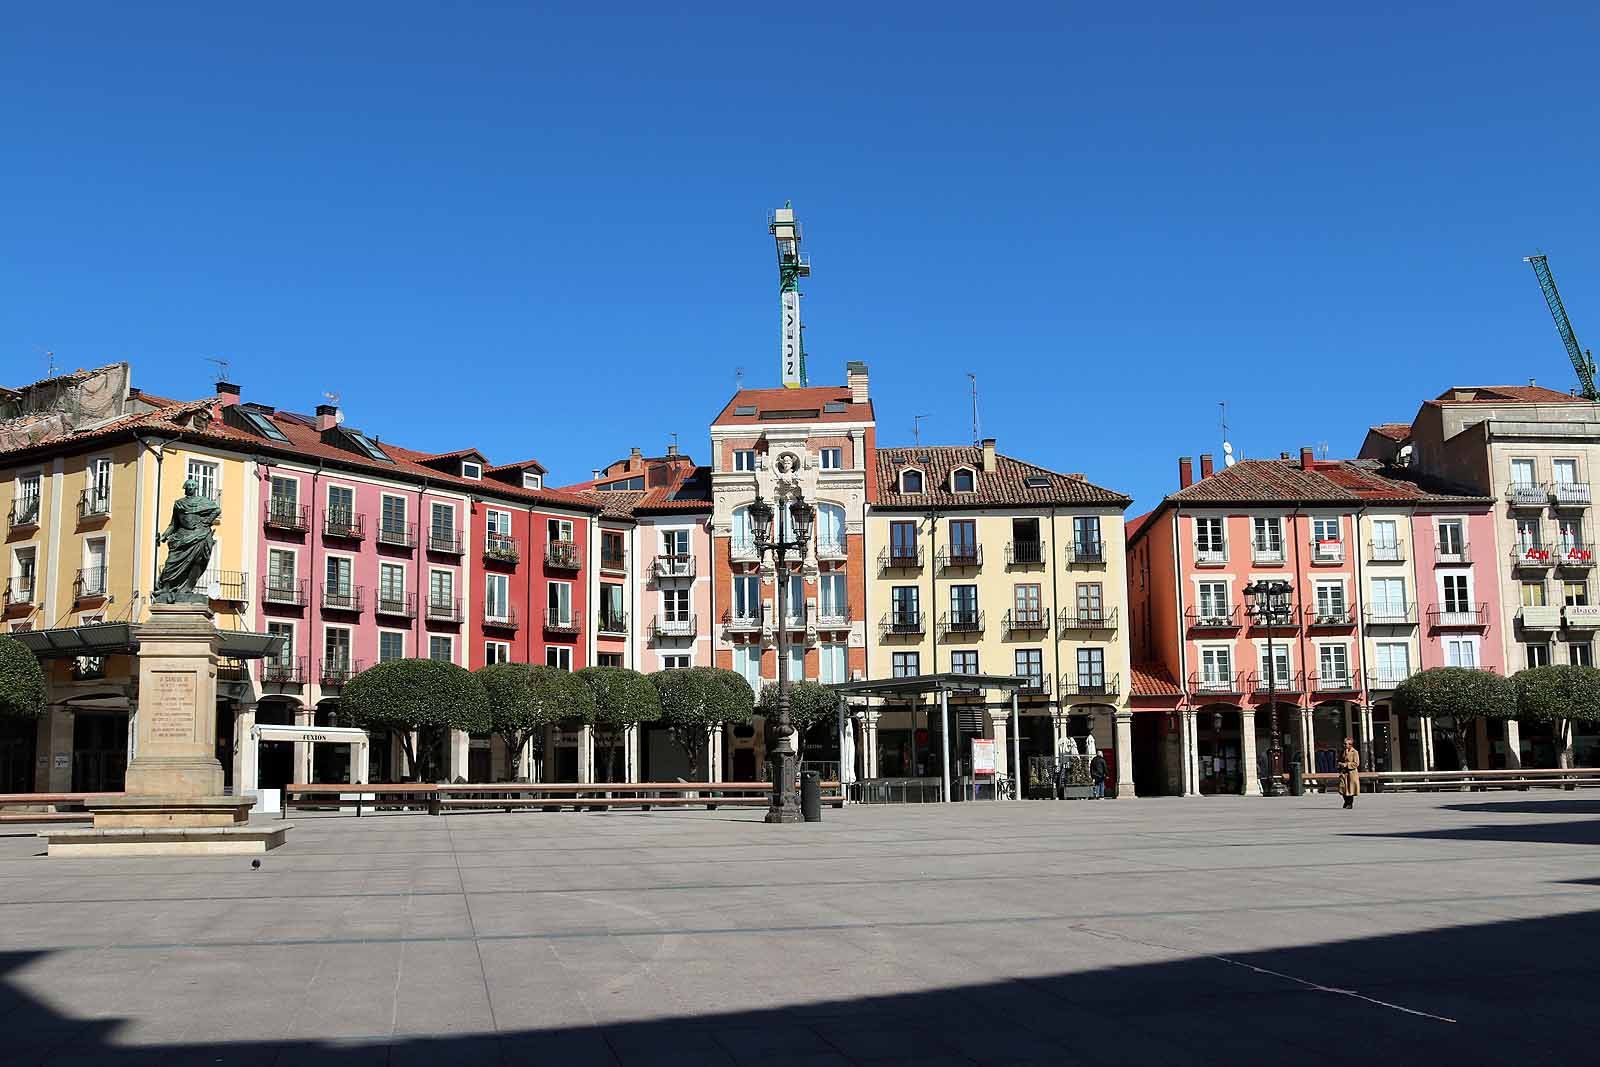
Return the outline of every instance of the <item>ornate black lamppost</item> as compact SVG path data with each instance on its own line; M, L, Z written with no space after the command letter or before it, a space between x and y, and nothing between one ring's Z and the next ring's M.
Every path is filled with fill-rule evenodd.
M790 721L790 680L788 675L787 632L788 553L795 552L803 559L810 537L815 510L797 494L787 504L789 511L788 538L782 528L773 538L774 508L759 496L750 508L758 556L772 553L776 567L776 603L777 615L776 642L778 678L777 718L771 803L766 818L767 823L802 822L797 776L798 740Z
M1289 625L1292 614L1292 586L1288 581L1263 579L1247 585L1243 591L1247 601L1247 613L1267 630L1267 669L1269 712L1269 768L1264 790L1267 796L1280 796L1283 792L1280 780L1283 770L1283 756L1279 714L1276 699L1276 669L1274 628ZM1246 774L1252 773L1253 768L1244 768ZM1254 729L1253 721L1248 728Z

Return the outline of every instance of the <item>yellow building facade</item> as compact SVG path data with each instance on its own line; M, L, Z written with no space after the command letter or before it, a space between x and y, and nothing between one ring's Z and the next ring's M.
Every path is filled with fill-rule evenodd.
M1122 795L1131 794L1131 778L1116 757L1132 751L1123 518L1129 498L1072 475L1060 474L999 454L990 440L977 447L931 447L877 450L877 497L867 518L869 677L875 679L949 673L1020 676L1026 680L1018 701L1023 782L1042 776L1049 761L1068 751L1086 751L1090 737L1111 765L1111 781L1123 780ZM941 746L948 743L953 768L967 771L972 737L994 739L998 774L1008 774L1012 756L1011 701L994 693L951 702L948 742L942 742L938 705L884 703L863 708L868 777L936 777Z

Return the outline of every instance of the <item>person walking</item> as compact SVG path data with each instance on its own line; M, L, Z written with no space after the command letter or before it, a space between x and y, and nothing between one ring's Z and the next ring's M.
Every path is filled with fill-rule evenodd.
M1343 799L1343 808L1348 809L1353 808L1354 801L1360 792L1360 755L1354 746L1352 738L1345 738L1344 747L1337 764L1340 776L1339 781L1339 791Z
M1108 774L1108 765L1103 755L1097 751L1090 763L1090 772L1093 782L1094 789L1093 794L1093 799L1103 799L1105 795L1106 782Z

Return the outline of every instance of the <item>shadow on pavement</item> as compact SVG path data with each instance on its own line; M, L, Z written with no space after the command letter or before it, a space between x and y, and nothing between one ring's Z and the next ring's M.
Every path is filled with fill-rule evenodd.
M1552 815L1557 814L1587 814L1600 816L1600 798L1590 799L1575 799L1501 801L1442 805L1440 810L1474 813L1515 813Z
M117 1045L116 1003L73 1003L71 1016L29 992L23 972L47 953L0 953L0 1016L5 1064L181 1064L450 1064L651 1065L912 1063L920 1064L1277 1064L1375 1057L1394 1063L1592 1062L1600 1031L1592 1001L1597 966L1581 947L1600 939L1600 911L1390 936L974 984L960 982L959 961L952 960L949 988L898 995L849 997L845 971L838 1000L720 1013L712 1002L697 1016L589 1025L477 1035L381 1035L355 1040L286 1037L280 1040L135 1046ZM294 1006L307 991L284 990L283 1034L295 1034ZM663 973L664 1003L673 978Z
M1444 840L1449 841L1498 841L1534 844L1559 844L1600 845L1600 819L1533 823L1489 823L1463 827L1454 827L1412 831L1352 833L1345 836Z

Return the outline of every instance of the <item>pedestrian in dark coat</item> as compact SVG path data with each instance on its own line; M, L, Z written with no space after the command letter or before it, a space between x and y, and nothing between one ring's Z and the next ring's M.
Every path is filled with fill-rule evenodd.
M1354 747L1352 739L1345 738L1344 747L1337 764L1339 772L1339 791L1344 800L1343 807L1349 809L1353 807L1354 800L1360 794L1360 754Z
M1108 765L1103 755L1097 752L1090 763L1090 772L1094 786L1094 791L1093 795L1095 799L1104 799L1108 772Z

